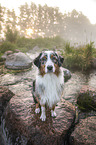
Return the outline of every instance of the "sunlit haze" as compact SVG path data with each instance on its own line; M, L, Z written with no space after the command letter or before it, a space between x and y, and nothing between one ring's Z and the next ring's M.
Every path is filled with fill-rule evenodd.
M63 13L71 12L74 9L78 10L76 11L81 11L84 15L88 17L88 18L92 24L96 24L96 0L0 0L0 2L1 6L5 6L5 7L10 9L14 9L17 14L19 14L19 8L17 8L21 5L25 4L26 1L29 5L32 2L36 3L34 4L39 4L43 5L47 4L49 6L55 7L59 7L59 10Z

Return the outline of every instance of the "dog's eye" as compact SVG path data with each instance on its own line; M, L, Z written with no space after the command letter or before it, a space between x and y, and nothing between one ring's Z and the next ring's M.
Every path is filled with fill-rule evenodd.
M46 62L47 58L45 57L43 57L41 61L42 65L43 64Z
M52 61L56 64L57 64L57 60L56 57L52 57Z

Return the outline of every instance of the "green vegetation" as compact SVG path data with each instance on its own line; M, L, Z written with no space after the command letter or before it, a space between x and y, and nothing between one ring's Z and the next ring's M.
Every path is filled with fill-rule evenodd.
M45 38L39 37L35 39L29 38L31 39L23 37L18 39L16 45L20 48L21 48L24 47L22 48L26 47L27 49L27 51L31 49L33 49L33 47L38 46L39 48L52 49L54 46L58 48L59 47L64 45L65 43L64 39L63 39L58 36L52 38L46 37Z
M3 43L2 44L0 47L0 51L2 54L7 51L9 51L9 50L14 52L15 49L17 49L17 46L14 44L8 41L6 41Z
M71 47L69 42L64 42L66 41L62 38L58 36L52 38L47 37L43 38L40 37L35 39L22 37L17 37L15 43L12 43L8 41L7 40L2 43L2 45L0 45L0 58L6 51L10 50L14 52L15 52L16 49L18 49L23 52L28 52L28 51L33 49L35 45L42 49L59 49L61 52L64 58L64 62L63 66L66 68L70 69L74 69L84 71L86 71L91 68L92 64L92 60L95 56L96 58L96 49L94 47L93 42L90 42L89 44L75 48L76 47Z
M63 55L65 59L64 58L65 62L64 60L64 66L68 68L78 69L84 71L85 71L91 68L92 64L92 58L96 56L96 50L93 45L93 42L89 42L91 43L84 46L78 47L80 48L75 48L70 46L70 43L67 43L65 47L65 53L64 51Z
M40 5L41 4L37 5L36 4L32 2L31 4L25 3L25 4L20 6L19 8L20 12L18 16L13 8L12 10L11 10L7 8L0 5L0 33L2 34L4 31L9 30L9 32L14 34L14 36L11 41L14 42L14 37L17 35L16 30L18 30L18 34L19 34L21 38L23 36L29 38L34 38L34 39L40 36L43 37L51 37L58 36L58 35L62 37L66 40L70 40L76 42L85 42L86 40L90 40L90 39L95 41L96 33L96 26L91 24L88 18L81 12L74 9L70 12L66 13L61 13L58 7L50 7L45 4L44 6ZM11 39L9 38L11 37L7 37L7 40ZM10 31L11 28L13 31L14 32Z
M77 103L80 110L83 111L87 112L91 110L92 110L96 111L96 100L95 102L96 98L96 93L91 91L87 90L87 92L79 94L78 98L77 99Z
M6 40L11 42L12 43L16 43L16 41L18 37L18 31L16 30L12 31L14 30L10 29L10 26L8 24L5 32L5 34Z
M68 68L69 69L74 69L72 68L78 69L82 71L85 71L91 68L92 63L92 59L95 57L96 59L96 50L93 45L93 41L86 45L76 48L75 47L71 47L69 42L64 41L67 40L71 40L71 42L76 43L84 42L91 39L95 41L96 31L96 26L91 24L87 17L82 14L82 12L76 12L78 11L74 10L71 12L62 14L59 10L59 8L57 7L50 7L46 5L43 6L39 5L38 6L34 3L31 3L29 6L26 2L25 4L19 7L20 11L20 14L21 15L17 16L14 9L10 10L0 5L0 40L2 40L2 36L1 34L5 33L5 41L3 42L0 41L0 61L2 61L1 57L4 53L6 51L10 50L14 52L15 52L16 48L23 52L27 52L37 46L42 49L59 49L64 57L65 59L64 63L64 67Z

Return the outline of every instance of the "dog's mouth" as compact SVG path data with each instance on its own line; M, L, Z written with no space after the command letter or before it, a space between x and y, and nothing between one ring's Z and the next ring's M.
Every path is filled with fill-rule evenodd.
M48 65L47 68L47 73L52 73L53 71L53 66L52 65Z
M47 73L53 73L53 71L52 70L48 70Z

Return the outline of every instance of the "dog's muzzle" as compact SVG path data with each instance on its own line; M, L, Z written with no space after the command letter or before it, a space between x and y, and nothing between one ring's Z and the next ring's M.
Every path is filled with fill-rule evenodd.
M53 72L53 66L52 65L48 65L47 68L47 72Z

